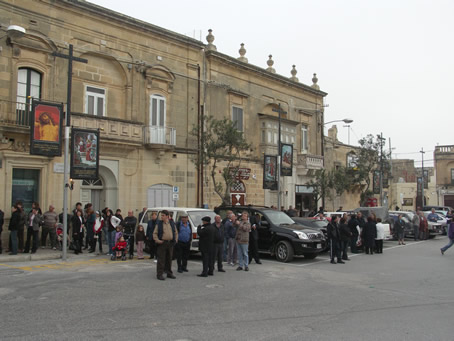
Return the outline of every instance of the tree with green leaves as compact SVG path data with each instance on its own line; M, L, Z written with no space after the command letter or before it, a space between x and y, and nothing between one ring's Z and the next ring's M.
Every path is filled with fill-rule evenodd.
M237 130L236 123L226 118L219 120L211 116L203 116L201 119L201 124L193 127L191 135L200 137L199 157L193 160L199 170L202 165L209 171L212 181L215 193L221 198L223 206L231 203L230 189L236 178L244 153L250 148L250 144L246 140L242 132ZM219 181L217 174L221 172L222 181Z
M332 194L330 190L333 186L333 175L332 171L329 171L325 169L320 169L315 171L315 177L305 184L307 185L305 186L312 187L313 191L314 198L316 202L323 198L331 198Z
M380 168L380 162L383 162L383 170L387 170L389 167L389 161L388 163L389 156L383 149L386 141L379 135L375 135L370 134L358 141L360 146L357 150L357 155L355 163L352 168L347 170L347 174L352 179L352 184L359 184L361 189L360 204L362 207L367 199L367 198L374 194L371 188L371 184L373 171Z

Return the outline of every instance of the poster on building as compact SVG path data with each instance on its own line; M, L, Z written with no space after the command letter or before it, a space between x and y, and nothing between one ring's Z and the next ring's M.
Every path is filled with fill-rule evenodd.
M99 157L99 131L73 128L71 138L71 159L70 176L72 179L93 180L98 179Z
M264 155L264 166L263 185L263 189L277 190L277 156Z
M57 156L61 156L62 127L63 117L63 104L48 103L36 100L33 100L30 124L30 154L35 155L41 155L50 157Z
M380 172L379 170L375 170L373 173L373 193L376 194L380 194Z
M289 144L281 144L281 176L292 176L293 156L293 145Z

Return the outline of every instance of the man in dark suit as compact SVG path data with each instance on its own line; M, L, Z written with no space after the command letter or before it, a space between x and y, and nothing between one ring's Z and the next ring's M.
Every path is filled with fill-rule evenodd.
M262 264L260 260L258 249L258 233L257 228L259 227L260 221L260 216L258 215L257 215L250 217L251 229L249 236L249 265L252 261L253 258L257 264Z
M197 232L199 236L199 249L202 255L203 267L202 273L196 276L202 277L206 277L209 275L213 275L214 267L214 262L211 261L214 257L214 251L215 227L211 223L211 219L208 215L202 218L202 225L198 225Z

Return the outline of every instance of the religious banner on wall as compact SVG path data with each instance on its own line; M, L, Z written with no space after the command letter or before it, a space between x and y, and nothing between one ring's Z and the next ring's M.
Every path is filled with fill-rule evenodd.
M281 144L281 176L292 176L293 156L293 145L289 144Z
M33 100L30 124L30 154L35 155L40 155L52 157L55 156L61 156L62 135L63 117L63 104L57 104Z
M277 156L264 155L264 164L263 185L263 189L277 190Z
M376 194L380 194L380 172L379 170L375 170L373 173L373 193Z
M71 143L71 159L70 176L72 179L93 180L98 179L99 159L99 131L95 130L91 130L72 128Z

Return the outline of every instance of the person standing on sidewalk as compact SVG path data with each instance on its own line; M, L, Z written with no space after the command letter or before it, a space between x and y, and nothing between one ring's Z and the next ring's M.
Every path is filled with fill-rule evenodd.
M144 259L143 252L145 241L145 234L144 229L142 225L138 225L135 237L135 241L137 246L137 257L139 260L143 260Z
M129 258L132 259L134 255L134 238L135 230L137 223L137 218L133 215L133 211L129 209L128 214L128 216L123 220L122 224L124 227L124 232L123 237L124 235L125 240L127 240L129 249Z
M214 246L214 256L211 261L212 263L211 268L214 269L214 264L217 260L217 266L218 272L226 272L224 271L222 261L223 263L223 256L224 236L225 232L224 227L221 220L221 216L220 215L216 215L215 217L215 221L213 225L215 229Z
M212 265L215 263L211 260L214 256L214 245L215 231L214 227L211 223L211 219L208 215L202 218L202 225L199 225L197 229L197 233L199 236L199 249L202 255L202 260L203 268L202 273L196 276L202 277L206 277L209 275L214 275Z
M350 260L347 253L348 247L350 243L350 239L352 238L352 235L349 227L348 226L347 221L345 217L340 218L339 228L340 242L339 241L340 247L342 260L346 260L348 261Z
M24 251L24 238L25 226L27 223L27 215L25 212L23 203L19 201L17 204L20 209L20 219L18 227L18 252L21 253Z
M42 248L46 247L47 238L48 234L53 250L56 250L56 227L58 223L58 216L53 205L50 205L48 211L44 213L43 217L44 221L42 229L41 242Z
M249 237L249 264L251 263L253 258L255 260L256 264L261 264L258 247L258 238L259 240L258 231L257 229L260 225L260 216L257 214L256 216L252 216L250 220L251 225L251 229Z
M426 240L428 237L428 221L426 217L424 216L423 212L419 211L420 220L419 233L419 239L422 240Z
M228 252L227 261L229 265L233 266L236 264L237 260L237 249L236 242L235 238L237 229L237 221L236 216L233 212L231 213L230 213L227 220L225 224L225 229L227 241L228 248Z
M244 211L242 214L241 220L237 230L235 239L237 243L238 257L239 267L235 270L239 271L243 270L243 266L245 271L249 271L248 265L249 263L248 256L249 234L251 230L251 225L249 221L248 212Z
M330 247L330 263L332 264L336 264L335 258L337 258L337 263L343 264L346 262L343 262L341 258L340 239L340 234L338 226L339 216L335 215L331 218L331 222L327 225L327 234L329 239Z
M39 230L43 222L43 218L39 213L37 208L35 206L30 213L28 217L27 237L25 246L24 253L29 253L31 245L31 254L36 253L38 246ZM32 241L33 238L33 243Z
M377 232L377 235L375 240L376 252L378 254L382 254L383 252L383 242L385 234L385 227L382 222L381 218L377 218L376 228Z
M167 274L167 278L175 279L176 278L171 270L174 245L178 240L178 233L175 226L174 222L169 220L169 213L167 210L161 211L161 219L158 223L153 233L153 238L157 246L157 280L166 280L163 276L164 272Z
M73 243L75 254L82 253L82 244L84 235L83 234L83 224L82 211L81 209L79 210L75 210L71 220L72 228L72 235Z
M419 238L419 234L420 220L419 211L417 211L416 214L413 215L412 221L413 229L414 239L416 242Z
M18 249L17 231L18 231L21 218L21 214L20 209L16 204L12 209L12 215L10 220L8 229L10 232L11 247L9 255L17 255Z
M448 236L449 240L448 244L441 248L440 250L442 255L444 255L444 252L451 247L454 243L454 221L451 221L449 225L448 232Z
M192 240L192 231L191 226L188 220L188 215L184 213L180 215L181 220L176 224L176 228L178 233L178 241L175 246L175 250L177 261L178 271L179 273L188 272L187 265L190 253L190 248Z

